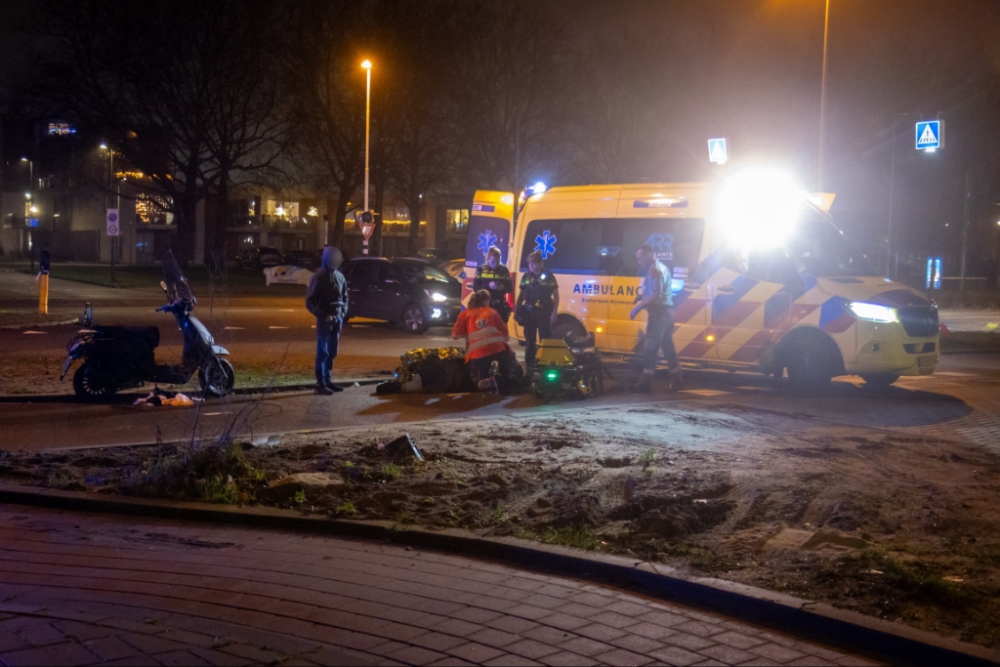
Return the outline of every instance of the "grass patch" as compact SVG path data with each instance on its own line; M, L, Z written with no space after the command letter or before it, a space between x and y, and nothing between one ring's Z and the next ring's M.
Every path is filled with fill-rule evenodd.
M402 467L392 463L388 463L381 466L379 473L380 478L385 481L393 481L402 476Z
M586 550L600 550L602 542L593 532L590 526L568 526L561 528L550 528L543 534L538 537L539 541L549 544L571 547Z
M642 452L639 458L639 462L644 472L650 472L655 459L655 451L651 449Z
M338 507L336 511L338 515L347 516L351 516L357 514L357 510L355 506L352 502L346 502Z

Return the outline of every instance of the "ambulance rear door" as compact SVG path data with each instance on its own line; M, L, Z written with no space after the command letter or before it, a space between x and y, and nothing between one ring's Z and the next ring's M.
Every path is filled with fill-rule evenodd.
M468 230L468 236L465 255L465 268L462 280L462 298L463 304L471 293L476 271L479 266L485 263L487 250L492 246L496 246L501 252L501 264L507 265L512 234L512 228L514 195L508 192L490 191L476 191L473 201ZM512 270L512 280L517 281Z

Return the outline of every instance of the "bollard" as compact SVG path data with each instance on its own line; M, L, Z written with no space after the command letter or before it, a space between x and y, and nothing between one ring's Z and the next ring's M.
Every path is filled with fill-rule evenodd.
M49 278L50 262L50 256L48 251L41 251L39 259L39 272L36 279L40 284L38 314L48 315Z

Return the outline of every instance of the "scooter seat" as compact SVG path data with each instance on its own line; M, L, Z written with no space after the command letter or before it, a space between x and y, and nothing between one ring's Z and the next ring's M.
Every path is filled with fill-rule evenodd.
M94 330L105 336L116 338L136 338L140 340L151 348L157 347L160 340L160 333L158 327L154 326L91 326Z

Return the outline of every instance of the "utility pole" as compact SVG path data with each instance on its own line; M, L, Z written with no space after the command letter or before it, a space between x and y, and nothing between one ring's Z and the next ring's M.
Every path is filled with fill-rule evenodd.
M968 232L970 221L971 181L971 168L966 169L965 190L965 196L963 218L961 264L960 292L964 292L966 277L967 250Z

